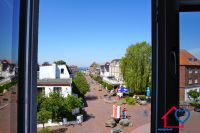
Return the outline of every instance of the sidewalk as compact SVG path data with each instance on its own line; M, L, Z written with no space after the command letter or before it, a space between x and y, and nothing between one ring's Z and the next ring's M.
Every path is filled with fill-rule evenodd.
M141 126L133 130L131 133L150 133L150 123L148 123L146 124Z

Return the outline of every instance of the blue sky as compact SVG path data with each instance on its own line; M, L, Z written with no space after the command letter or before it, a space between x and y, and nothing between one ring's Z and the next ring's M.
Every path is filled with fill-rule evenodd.
M56 0L41 0L40 3L39 43L39 62L47 61L51 62L58 59L63 59L69 64L75 64L79 66L88 66L94 61L101 63L117 58L121 58L125 53L126 48L131 44L136 42L143 41L151 42L151 9L150 0L81 0L59 0L59 2Z
M188 13L180 13L180 47L187 50L199 58L200 58L200 13L198 12L192 12Z
M39 31L39 63L46 61L52 62L59 59L63 59L69 64L74 64L80 66L89 66L94 61L101 63L117 58L121 58L125 53L127 47L131 44L142 41L146 41L151 43L151 0L58 0L40 0L40 8ZM200 19L200 13L181 13L180 18L180 41L181 47L195 54L200 56L200 46L198 46L200 41L200 25L199 27Z

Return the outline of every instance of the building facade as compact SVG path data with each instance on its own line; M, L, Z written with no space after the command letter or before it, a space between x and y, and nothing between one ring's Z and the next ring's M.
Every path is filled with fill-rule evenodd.
M189 101L189 97L187 93L191 90L198 90L196 91L200 92L200 60L187 51L185 50L180 50L180 79L179 83L180 89L180 102Z
M54 65L46 66L40 66L39 74L39 78L37 82L38 93L42 92L46 95L44 96L50 96L48 95L52 92L56 92L60 93L63 97L67 97L68 95L72 95L72 79L70 75L70 73L66 65L60 65L52 64Z
M108 77L109 75L109 70L110 72L109 68L110 70L110 64L111 63L107 62L104 64L100 65L100 76L103 77Z
M109 68L109 76L111 76L115 78L119 81L123 81L123 79L120 68L120 59L115 59L111 61Z
M94 62L90 65L89 70L91 74L100 75L100 65L95 62Z

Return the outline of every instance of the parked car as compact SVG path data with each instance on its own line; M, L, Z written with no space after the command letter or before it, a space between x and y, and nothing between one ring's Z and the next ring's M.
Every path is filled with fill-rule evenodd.
M200 112L200 105L197 105L194 109L194 111L199 112Z

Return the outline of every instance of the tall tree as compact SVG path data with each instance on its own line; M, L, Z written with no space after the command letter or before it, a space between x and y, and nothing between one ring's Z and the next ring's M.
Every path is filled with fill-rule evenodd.
M144 41L145 42L141 42L134 44L136 45L131 45L127 48L125 56L120 60L120 67L125 83L130 90L131 92L144 93L147 86L150 86L151 64L150 65L151 53L151 47L148 43Z
M66 65L66 62L62 60L58 60L58 61L53 62L58 65Z
M76 73L73 79L73 89L75 92L73 93L78 93L79 95L83 97L89 90L89 86L90 88L89 84L88 84L86 79L83 74L79 72L80 73Z

